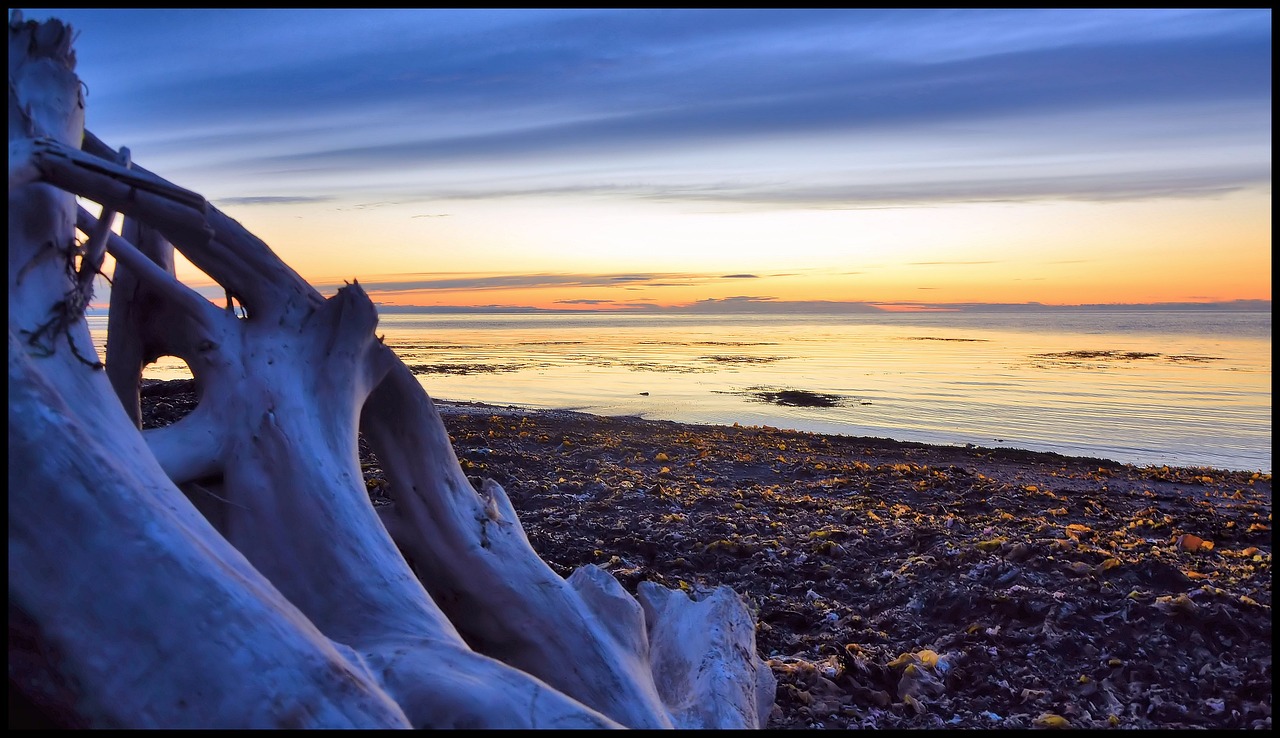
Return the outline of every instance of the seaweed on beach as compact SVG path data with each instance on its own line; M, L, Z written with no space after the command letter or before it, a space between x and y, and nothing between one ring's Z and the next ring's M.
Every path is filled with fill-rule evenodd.
M1070 351L1034 354L1030 358L1053 360L1057 363L1068 364L1076 364L1086 361L1131 361L1151 359L1162 359L1173 362L1202 362L1223 360L1224 357L1185 354L1167 355L1156 352L1108 350L1074 350Z
M407 350L475 350L478 346L470 345L446 344L430 344L396 341L387 341L386 345L394 350L400 351Z
M771 363L787 357L769 356L718 355L699 356L698 359L730 364L754 364Z
M777 342L735 341L677 341L655 340L643 340L635 342L638 345L688 346L731 346L736 347L777 345Z
M457 363L442 363L438 364L408 364L406 365L414 375L427 374L439 374L460 375L485 373L511 372L526 368L530 365L522 363L496 364Z
M650 361L628 360L620 360L616 361L607 359L591 358L584 361L588 364L605 368L620 366L631 371L645 371L671 373L704 373L713 371L710 367L686 364Z
M1160 357L1158 353L1148 352L1105 350L1074 350L1072 351L1032 354L1032 358L1071 360L1103 360L1126 361Z
M851 398L837 394L816 392L799 389L783 389L763 387L753 387L742 390L732 391L727 393L743 395L754 401L789 407L840 407L849 404Z
M474 484L491 477L505 488L533 547L561 577L588 563L608 570L629 593L646 580L695 594L725 584L749 599L757 613L757 647L779 680L768 728L997 729L1270 729L1272 701L1272 474L1189 467L1137 467L1104 460L999 448L945 446L787 431L759 426L714 426L467 405L441 407L460 465ZM195 405L194 385L143 382L143 427L163 426L171 409ZM372 505L395 505L396 491L381 463L361 440L361 468Z

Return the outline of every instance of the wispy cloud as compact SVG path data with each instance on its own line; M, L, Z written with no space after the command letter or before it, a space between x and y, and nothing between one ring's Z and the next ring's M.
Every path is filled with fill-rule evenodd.
M701 305L710 305L715 304L724 305L735 304L739 305L746 304L753 304L765 302L772 302L778 299L772 296L733 296L722 298L707 298L699 301L694 304Z
M1219 194L1270 183L1271 13L1270 9L826 10L567 9L563 10L166 10L162 12L61 10L81 32L78 51L99 135L203 172L246 173L284 186L322 176L326 187L379 186L391 195L440 199L595 193L660 200L732 202L772 207L855 207L947 201L1101 200ZM803 176L710 166L695 172L679 164L690 156L754 145L784 150ZM915 169L858 171L857 162L880 150L910 152L942 137L953 143ZM462 175L495 163L542 181L513 189ZM565 176L565 162L610 161L608 179ZM439 186L410 188L397 175L408 170L433 171ZM805 141L827 141L818 156ZM977 159L985 170L961 176Z
M603 274L530 273L516 274L425 275L417 278L388 278L375 276L360 279L361 287L368 293L399 293L419 291L467 291L554 288L602 287L628 289L635 287L685 287L708 283L721 278L717 275L692 273ZM324 283L315 285L322 292L331 292L343 286L343 283Z
M599 181L557 185L533 184L521 187L493 186L483 183L464 188L452 187L404 189L398 193L405 202L475 201L551 197L604 197L671 203L716 203L732 205L725 213L757 208L864 209L925 206L952 203L1011 203L1053 200L1064 201L1113 202L1172 197L1217 197L1248 188L1271 186L1270 163L1256 159L1246 162L1232 161L1178 169L1165 162L1144 170L1118 171L1114 165L1100 161L1093 173L1028 174L1022 160L1001 164L998 158L984 167L987 176L956 177L952 172L942 179L934 169L901 170L891 175L875 172L848 174L848 181L826 185L799 184L785 181L764 181L747 178L698 182L683 174L648 183Z
M215 204L222 206L242 205L240 206L305 204L325 202L334 199L328 196L246 196L244 197L227 197L216 200Z
M409 137L399 142L337 148L321 148L261 158L262 163L302 163L313 166L363 167L580 151L632 150L679 142L901 128L1112 106L1131 108L1138 103L1159 104L1174 98L1180 104L1264 97L1270 89L1270 72L1257 63L1269 50L1269 38L1263 33L1237 33L1230 36L1101 42L1012 51L924 64L914 60L868 62L857 50L842 54L828 47L794 47L787 54L768 46L748 48L741 54L708 54L691 48L677 71L645 58L637 70L614 64L580 68L580 73L545 91L564 101L559 115L524 127L476 133ZM526 97L532 80L527 72L503 76L491 94L512 93L503 102L508 106ZM473 94L447 86L416 93L426 98ZM610 93L604 83L623 77L629 84ZM590 107L582 105L589 93L605 94ZM533 50L527 51L533 66L546 66ZM758 40L781 40L759 27ZM354 103L371 96L375 90L360 90ZM405 91L384 89L378 92L405 95Z

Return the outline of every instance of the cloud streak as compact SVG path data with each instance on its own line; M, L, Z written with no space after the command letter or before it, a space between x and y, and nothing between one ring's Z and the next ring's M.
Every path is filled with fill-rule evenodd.
M231 197L219 198L215 203L220 206L253 205L278 205L307 204L331 201L334 198L327 196L246 196L244 197Z
M625 289L632 287L686 287L710 283L723 278L718 275L686 273L604 274L532 273L528 274L489 274L446 276L425 276L413 279L360 279L360 285L367 293L401 293L421 291L470 291L559 288L603 287ZM342 287L344 283L335 282L314 285L323 293L332 292Z
M1270 53L1267 37L1088 45L1018 52L935 64L864 65L851 58L793 58L787 60L805 74L748 76L763 60L755 57L739 59L746 63L740 77L726 85L727 70L718 67L678 86L688 91L679 99L656 100L614 112L606 107L512 129L473 134L416 138L394 143L313 150L260 158L262 163L344 168L381 166L389 162L425 164L464 159L628 150L747 137L774 137L842 131L891 130L953 122L996 121L1007 117L1175 101L1181 105L1244 99L1264 100L1270 94L1270 71L1258 63ZM653 98L665 74L634 83L649 86L646 97Z
M250 174L283 188L309 181L335 188L359 172L361 182L393 195L435 199L594 194L672 201L718 201L760 206L833 208L948 201L1105 200L1218 194L1270 183L1271 14L1269 10L688 10L520 10L98 11L60 10L82 32L78 48L97 134L203 171ZM775 146L802 168L761 173L714 166L694 175L680 164L689 154ZM858 159L889 144L907 151L943 137L956 144L913 170L858 170ZM513 189L468 174L499 162L537 183ZM610 178L567 177L555 162L610 160ZM395 174L414 169L435 172L439 186L411 189ZM985 170L956 176L977 155ZM802 142L826 141L822 155Z

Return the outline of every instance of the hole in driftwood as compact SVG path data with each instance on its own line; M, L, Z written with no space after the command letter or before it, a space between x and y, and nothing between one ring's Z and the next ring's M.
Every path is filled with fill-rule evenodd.
M166 427L185 417L195 409L199 399L194 379L161 380L151 379L143 379L140 391L143 429Z

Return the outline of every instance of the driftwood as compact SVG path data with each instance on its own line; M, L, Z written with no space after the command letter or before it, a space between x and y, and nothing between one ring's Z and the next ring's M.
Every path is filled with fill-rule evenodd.
M37 721L67 727L762 727L772 707L774 678L756 652L753 616L740 596L723 587L698 600L645 582L634 598L607 572L589 566L561 579L534 552L503 489L489 480L477 491L461 470L440 415L415 377L376 336L377 310L356 282L326 299L241 225L195 194L144 169L88 132L69 28L59 21L27 22L15 11L9 21L9 702ZM164 429L140 431L139 388L144 365L169 354L188 362L201 398L192 414ZM98 363L83 314L105 252L115 259L105 366ZM396 501L375 511L363 485L356 448L361 431L385 466ZM227 290L226 306L211 304L174 278L174 248ZM97 218L76 204L76 196L103 206ZM120 236L109 229L117 212L126 217Z

